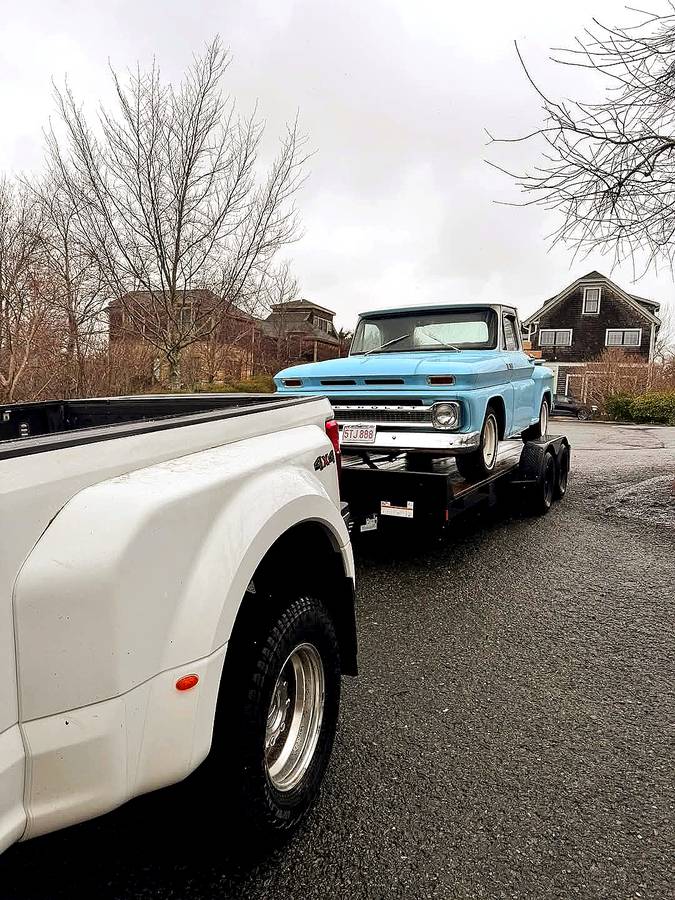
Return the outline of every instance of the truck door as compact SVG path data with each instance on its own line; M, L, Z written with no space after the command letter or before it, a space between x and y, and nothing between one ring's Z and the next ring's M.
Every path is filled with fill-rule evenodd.
M522 350L522 341L519 323L515 312L503 312L502 319L505 357L510 371L510 379L513 389L513 431L523 430L531 424L532 418L538 414L538 404L535 410L535 399L534 395L535 385L533 376L534 368L534 361Z

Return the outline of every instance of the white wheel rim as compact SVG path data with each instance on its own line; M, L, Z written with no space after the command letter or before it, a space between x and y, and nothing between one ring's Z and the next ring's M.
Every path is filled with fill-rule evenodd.
M540 428L542 437L547 435L548 421L548 406L545 400L542 404L540 412Z
M493 415L489 415L485 422L483 436L483 461L486 469L492 469L496 458L498 439L497 423Z

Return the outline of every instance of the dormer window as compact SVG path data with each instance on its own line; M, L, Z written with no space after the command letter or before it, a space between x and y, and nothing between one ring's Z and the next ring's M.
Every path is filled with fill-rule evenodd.
M583 295L583 306L582 311L584 315L598 315L600 311L601 289L600 287L585 287Z

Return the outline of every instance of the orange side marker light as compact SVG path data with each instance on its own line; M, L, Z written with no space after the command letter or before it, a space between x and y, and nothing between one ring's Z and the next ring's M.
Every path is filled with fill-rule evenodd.
M176 683L176 689L179 691L186 691L196 686L199 680L199 676L195 674L188 674L178 679Z

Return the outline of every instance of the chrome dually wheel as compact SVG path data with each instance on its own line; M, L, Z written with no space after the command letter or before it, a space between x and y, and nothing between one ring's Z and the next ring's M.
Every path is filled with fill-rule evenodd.
M213 738L215 758L210 771L213 784L219 784L229 806L232 821L237 823L235 842L244 847L270 847L290 836L316 801L329 762L338 723L341 686L341 657L335 622L321 595L325 589L319 579L306 587L291 584L298 573L281 570L283 562L274 558L274 568L263 569L235 624L225 658Z
M325 676L321 657L315 646L310 643L303 643L295 647L286 660L277 680L268 712L265 739L265 762L270 783L280 792L292 791L300 782L311 764L321 731L325 698Z

